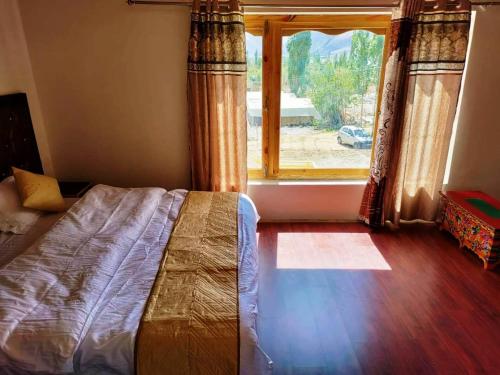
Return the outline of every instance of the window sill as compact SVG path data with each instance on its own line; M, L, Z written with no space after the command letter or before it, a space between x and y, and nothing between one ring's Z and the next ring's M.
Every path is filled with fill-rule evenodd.
M253 179L248 181L248 186L353 186L366 185L368 179L344 180L287 180L265 179Z

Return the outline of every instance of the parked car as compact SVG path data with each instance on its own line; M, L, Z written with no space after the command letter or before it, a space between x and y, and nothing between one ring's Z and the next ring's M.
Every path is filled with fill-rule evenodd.
M339 144L344 145L342 144L350 145L354 148L371 148L372 142L372 137L370 134L360 127L354 126L344 126L339 129L338 134L337 140Z

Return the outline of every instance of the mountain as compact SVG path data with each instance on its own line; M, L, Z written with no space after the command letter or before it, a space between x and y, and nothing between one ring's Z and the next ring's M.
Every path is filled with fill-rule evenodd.
M329 35L316 31L312 31L311 34L312 43L311 50L311 57L318 54L322 57L328 57L340 53L345 52L349 52L351 47L352 31L346 32L342 34L336 35Z
M319 54L320 57L328 57L333 55L350 51L352 36L353 31L349 31L339 35L329 35L316 31L312 31L311 34L312 43L311 50L311 56ZM252 34L246 33L246 44L247 54L252 58L257 50L260 55L262 54L262 36L253 36ZM285 56L289 55L285 45L290 37L283 37L283 51Z

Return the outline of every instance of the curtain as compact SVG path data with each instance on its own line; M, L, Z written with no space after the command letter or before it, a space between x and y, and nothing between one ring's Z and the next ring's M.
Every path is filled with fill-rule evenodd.
M246 165L246 65L245 32L243 15L236 0L220 5L217 0L208 0L203 7L198 0L193 2L191 18L191 31L189 43L188 72L188 99L191 154L192 182L194 190L215 191L246 191L247 176Z
M397 225L400 220L434 220L438 209L439 191L442 186L450 136L456 108L467 47L470 22L470 3L465 0L442 0L438 2L419 0L403 0L400 6L393 13L389 46L389 56L386 66L382 99L375 148L375 155L368 183L364 193L360 210L360 218L373 227L382 226L387 219Z

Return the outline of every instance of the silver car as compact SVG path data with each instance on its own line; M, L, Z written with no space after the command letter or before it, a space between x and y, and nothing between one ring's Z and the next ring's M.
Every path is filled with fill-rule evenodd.
M372 136L363 129L359 127L355 126L344 126L339 129L338 134L337 140L339 144L344 145L350 145L354 148L371 148L372 142Z

